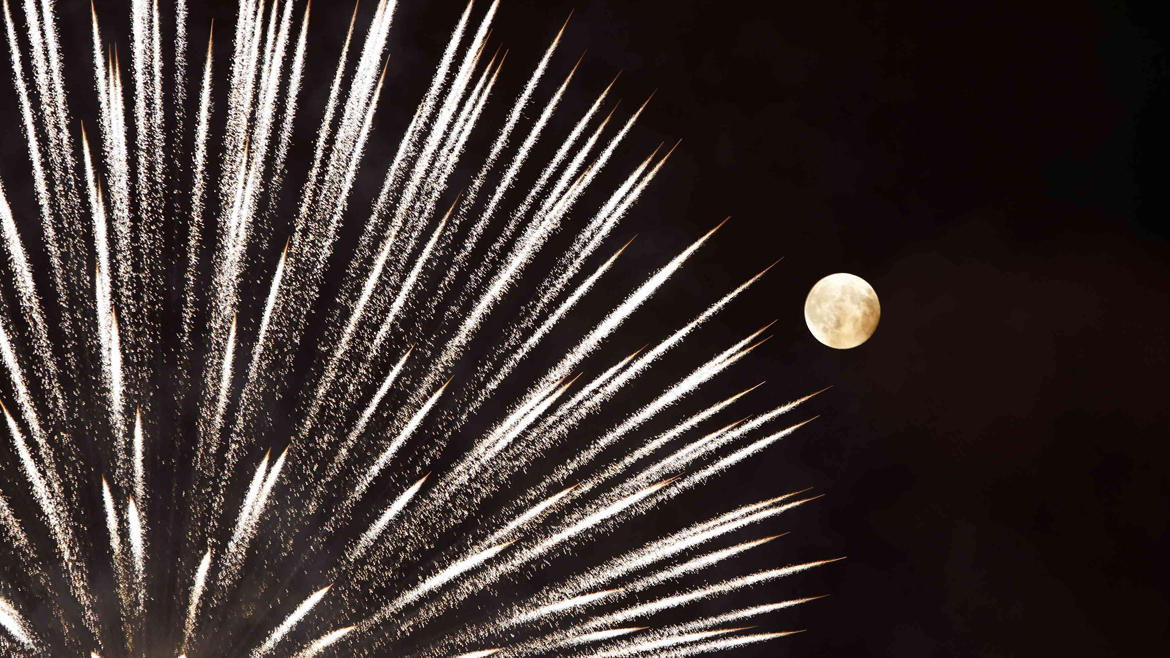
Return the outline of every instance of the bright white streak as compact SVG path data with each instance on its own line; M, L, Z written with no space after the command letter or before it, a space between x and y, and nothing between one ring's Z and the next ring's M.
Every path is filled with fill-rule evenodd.
M633 589L637 591L695 572L761 545L771 542L782 535L774 535L756 540L745 542L699 556L676 566L668 568L649 577L639 580Z
M773 443L789 435L793 432L816 418L814 417L768 436L761 439L723 458L700 471L688 476L679 483L676 493L689 488L707 479L713 475L764 449Z
M26 475L33 488L34 495L57 542L59 550L66 563L72 563L72 549L67 532L61 520L62 511L49 490L44 478L36 464L15 420L0 401L0 409L3 413Z
M195 151L193 171L194 180L191 195L191 216L189 224L188 245L188 259L184 287L185 292L182 319L183 344L189 349L188 339L193 325L196 307L195 292L199 252L203 222L203 214L206 185L206 166L209 123L211 109L212 59L212 49L213 27L209 36L199 104L199 111L195 139Z
M26 386L24 378L9 338L5 319L0 315L0 352L20 406L37 442L43 456L47 458L51 454L30 396Z
M280 137L274 160L272 182L269 189L271 195L274 200L282 188L285 172L285 166L291 142L294 119L296 115L298 98L303 76L309 14L312 3L308 3L305 9L287 87L284 105L285 109L280 132Z
M95 278L95 301L98 323L98 330L102 364L107 383L110 388L111 425L119 432L124 425L121 417L122 405L120 390L114 388L115 375L112 371L113 361L111 352L113 347L110 323L113 315L112 287L106 221L100 186L96 185L88 138L82 124L82 141L85 166L87 187L93 219L94 241L97 258Z
M210 548L205 554L197 570L190 596L190 601L184 627L184 634L180 651L184 650L190 637L194 630L200 602L206 583L206 578L211 564L212 554Z
M346 556L346 562L353 563L364 555L385 529L389 522L400 513L420 489L429 475L422 478L409 488L395 500L359 539Z
M814 393L778 407L728 432L711 434L698 441L688 444L645 471L639 478L652 478L661 475L664 470L679 470L704 455L714 451L792 409L816 395ZM801 423L782 431L784 437L805 423ZM768 441L761 449L773 441ZM727 464L731 465L734 461Z
M31 269L5 195L2 183L0 183L0 217L8 259L13 272L11 280L18 293L21 309L32 329L34 348L46 377L43 383L52 399L53 406L60 412L65 408L58 382L57 368L53 355L44 315L37 294ZM34 415L21 385L17 391L18 399L26 416L36 423ZM33 425L34 434L43 455L47 458L46 445L38 424Z
M25 624L18 613L5 598L0 597L0 626L3 626L13 637L26 646L30 648L35 648L35 644L29 635Z
M402 284L399 291L375 339L375 344L380 344L385 337L386 333L393 324L412 290L415 282L429 258L432 251L447 223L450 213L450 209L433 233L431 238L415 260L415 264L407 278ZM355 320L357 315L355 311Z
M362 414L349 436L343 449L348 448L358 437L367 425L380 402L389 388L397 378L407 359L413 350L411 346L391 370Z
M728 220L725 219L664 266L630 295L569 352L562 359L559 364L548 372L539 388L544 388L551 381L562 377L592 352L662 285L700 247ZM700 317L704 319L710 315L711 309Z
M621 589L609 589L567 599L547 605L520 616L510 619L504 627L508 628L546 616L585 606L619 592Z
M598 484L613 477L633 464L652 453L662 446L703 422L762 384L756 385L718 403L694 415L640 448L630 453L620 461L613 464L602 473L591 480Z
M255 345L251 362L248 373L248 379L252 380L257 376L259 363L272 315L284 273L289 244L287 240L279 260L273 277Z
M134 484L135 497L144 504L146 499L145 472L143 437L141 418L141 411L139 407L136 412L133 434Z
M758 642L784 637L796 632L773 632L734 637L706 642L686 647L682 647L673 651L659 654L656 658L684 658L689 656L703 654L738 647Z
M15 83L17 89L24 130L32 166L34 182L38 200L45 240L55 287L60 295L65 291L60 254L52 214L52 203L43 169L41 151L24 78L22 58L13 21L10 14L8 2L4 0L4 10L8 41Z
M353 331L361 317L377 282L380 278L397 234L397 229L412 207L419 188L423 183L424 175L452 112L446 109L459 84L465 86L470 73L463 74L468 63L466 58L435 125L424 147L423 155L418 156L407 187L398 203L398 208L389 233L385 236L381 251L363 285L362 292L353 309L341 339L331 358L311 404L307 423L303 426L302 434L310 429L326 389L332 382L337 364L347 348ZM421 110L428 115L452 61L470 15L471 6L469 2L452 36ZM383 334L396 315L443 227L447 221L446 216L422 256L418 259L409 279L401 288L399 295L379 335ZM397 165L410 136L408 131L384 184L375 207L374 218L384 214L392 182L398 173ZM496 1L482 23L476 37L475 44L483 39L499 0ZM353 172L351 168L346 185L350 184ZM371 218L370 226L376 221Z
M453 259L460 266L467 258L488 224L507 191L511 188L515 179L563 96L579 65L579 60L549 101L517 151L482 214L481 219L472 226L460 254ZM531 199L526 199L498 240L491 247L489 259L494 260L504 241L510 236L531 203ZM457 342L478 325L479 317L485 310L485 305L490 299L484 296L472 315L464 320ZM532 193L539 193L566 153L558 152L533 187ZM578 122L578 127L562 144L561 151L567 152L584 128L585 120ZM482 266L472 276L471 281L465 287L470 291L481 283L485 271ZM458 271L454 270L447 277L450 281ZM571 177L571 172L561 178ZM586 117L593 115L591 110Z
M340 447L320 483L317 490L322 491L331 480L337 476L348 455L351 448L355 444L373 416L383 397L397 378L413 349L412 346L400 359L385 379L369 403L356 424ZM319 503L319 498L315 497L307 506L309 513L315 512Z
M586 628L602 627L634 618L649 615L667 609L677 607L698 600L727 593L753 585L807 570L837 560L822 560L776 569L768 570L724 581L717 584L697 589L684 593L662 598L595 618L586 624Z
M482 650L461 654L452 658L486 658L503 650L500 648L494 648L492 649Z
M421 584L383 607L376 615L362 623L362 627L373 627L395 612L416 601L431 591L453 580L463 573L477 566L490 559L514 542L507 542L490 548L464 559L455 562L429 578Z
M446 388L447 383L440 387L414 415L398 435L382 453L376 461L367 471L347 501L347 507L353 504L362 497L375 478L388 463L401 446L421 423L431 408L435 404Z
M511 110L504 126L498 134L491 151L471 185L459 211L456 224L461 224L470 210L479 190L502 151L507 145L511 135L531 97L542 78L567 24L567 20L545 52L521 94ZM483 232L490 217L490 213L485 211L482 215L482 219L472 225L463 250L454 260L453 273L460 268ZM487 207L491 211L512 182L514 171L511 177L506 172ZM523 145L536 138L531 130L509 168L508 172L519 168L523 160L518 158L520 153L527 153ZM451 285L454 274L447 277L440 288L445 289Z
M311 645L296 655L294 658L312 658L329 646L333 644L354 630L356 626L349 626L331 632L314 641Z
M217 448L224 415L226 411L231 384L237 323L236 316L233 316L224 350L220 368L220 378L216 406L211 424L203 433L205 438L200 441L200 455L208 460L206 467L208 475L214 472L214 456ZM205 444L209 444L211 454L203 455L202 449Z
M266 453L256 471L248 489L238 517L237 525L233 534L225 555L234 552L234 547L243 535L250 519L253 515L253 508L261 487L264 482L270 454Z
M251 658L258 658L267 653L300 621L308 614L311 610L328 592L332 585L323 588L312 594L303 602L271 633L263 644L252 652Z
M174 103L176 123L175 135L184 135L184 125L186 102L186 64L187 36L186 32L187 12L186 0L176 0L175 55L174 62L175 72Z
M110 536L110 542L116 565L120 565L121 555L121 543L116 508L107 482L103 476L102 481L103 492L102 492L104 504L106 511L106 520L108 532Z
M32 546L29 541L27 536L4 496L0 492L0 524L5 530L10 544L17 546L22 552L22 560L27 560L32 551ZM26 561L26 569L29 563Z
M631 643L625 646L601 651L591 654L589 658L623 658L642 653L650 652L667 647L683 644L687 644L736 631L742 629L720 629L722 630L702 631L675 635L656 640Z
M675 555L717 537L763 519L771 517L806 501L801 501L770 510L766 507L797 494L793 493L744 506L709 520L695 524L666 537L614 558L602 565L575 576L567 583L545 594L540 595L537 600L549 603L598 587ZM503 628L513 625L511 619L501 622ZM514 616L522 616L528 613L520 613ZM530 606L529 611L536 609Z
M645 629L647 627L629 627L625 628L619 628L587 633L568 640L562 644L569 646L607 640L612 638L619 637Z
M652 486L629 496L588 515L574 524L550 537L535 547L525 552L522 562L526 562L538 557L565 540L590 528L595 526L629 508L667 485L671 481L666 481Z
M812 499L808 498L780 506L767 508L734 518L713 526L696 529L692 528L693 532L685 532L669 541L647 547L653 550L647 550L633 559L623 561L620 568L606 573L601 582L622 576L655 563L663 561L689 549L742 528L783 513Z
M249 536L255 531L255 527L264 508L271 491L281 471L288 453L287 446L274 465L269 471L266 477L258 498L252 510L248 524L248 532Z
M485 464L501 451L538 418L572 385L573 381L571 381L556 390L553 394L544 399L512 428L509 433L489 448L481 461Z
M144 580L146 575L145 568L145 543L142 530L140 514L133 496L130 496L126 513L128 528L128 535L138 587L140 606L145 602Z
M540 515L570 493L570 492L579 485L574 485L565 489L551 497L534 506L527 511L516 518L494 534L486 541L489 543L495 543L510 535L513 531Z
M752 617L819 599L825 597L819 596L791 600L775 603L756 606L742 609L716 616L698 620L680 625L678 630L687 631Z

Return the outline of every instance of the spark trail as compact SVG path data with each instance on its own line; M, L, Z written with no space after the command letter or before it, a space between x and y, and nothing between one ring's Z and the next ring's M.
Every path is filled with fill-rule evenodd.
M559 51L569 20L547 41L513 53L492 40L494 24L508 12L499 2L466 4L454 22L422 98L400 136L384 115L410 72L390 59L400 25L396 0L355 5L339 52L323 53L308 0L239 0L235 20L215 31L186 1L127 0L124 44L105 3L90 6L89 25L70 26L59 31L59 9L49 0L3 0L13 91L7 104L25 140L27 190L0 187L0 655L112 657L403 655L415 658L688 656L770 641L790 633L732 625L820 597L747 599L751 587L774 582L832 560L761 569L748 560L785 542L764 526L816 497L727 502L728 510L660 533L639 519L698 500L693 491L808 423L790 416L816 393L786 391L781 403L727 417L760 387L703 397L766 341L768 325L721 344L694 338L752 291L771 266L729 290L691 292L673 299L681 273L716 236L722 222L629 282L615 275L651 237L622 234L677 147L640 143L638 127L653 119L650 99L623 110L615 71L604 88L583 89L588 57ZM667 332L653 319L659 306L704 298ZM626 328L655 336L641 350L619 344ZM580 550L601 557L584 567L565 557ZM63 63L81 55L93 70L72 71ZM697 617L693 602L725 610ZM93 40L71 44L72 26ZM565 110L583 92L583 110Z

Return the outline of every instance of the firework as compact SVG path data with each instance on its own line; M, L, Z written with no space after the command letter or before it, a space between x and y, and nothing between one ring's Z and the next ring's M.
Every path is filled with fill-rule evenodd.
M17 105L30 162L35 212L20 217L0 186L0 219L8 271L0 301L0 352L7 381L1 391L10 454L0 489L0 650L4 655L213 656L407 655L412 656L683 656L752 644L789 634L725 626L813 599L744 606L727 599L725 613L683 621L664 614L825 563L804 563L696 585L690 578L777 538L734 539L736 533L812 499L790 494L731 509L640 545L595 549L609 533L773 444L805 423L774 424L811 395L730 425L715 418L754 389L708 405L660 432L653 421L756 349L767 326L703 357L703 363L603 432L585 431L618 396L760 278L767 269L696 312L691 321L632 355L607 355L607 343L716 232L717 225L655 271L599 319L579 314L579 302L599 290L627 245L611 249L608 240L675 150L657 150L617 176L612 190L596 192L647 105L621 118L606 86L566 134L554 134L550 122L579 67L558 82L545 79L565 28L548 45L515 99L496 94L507 52L488 52L498 5L463 10L426 92L397 148L370 210L350 206L385 85L395 2L381 0L368 18L353 14L320 117L298 115L312 8L307 4L241 0L231 35L221 25L188 70L188 11L182 0L164 17L157 1L131 0L129 44L108 43L92 11L93 71L65 70L52 1L4 2L4 18ZM451 184L489 103L505 103L504 120L463 190ZM588 325L547 368L535 357L568 316ZM71 113L65 90L92 77L97 110L87 129ZM303 167L293 167L297 125L319 126ZM547 569L556 559L586 549L600 557L584 568ZM529 160L543 139L556 153L538 166ZM560 254L544 250L566 231L572 244Z

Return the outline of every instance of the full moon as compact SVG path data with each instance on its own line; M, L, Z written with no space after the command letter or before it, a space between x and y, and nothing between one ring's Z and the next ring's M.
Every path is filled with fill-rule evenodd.
M804 307L804 314L808 328L815 338L823 344L836 349L849 349L864 343L875 332L880 316L880 305L874 289L862 278L846 273L836 273L823 278L814 285L807 297Z

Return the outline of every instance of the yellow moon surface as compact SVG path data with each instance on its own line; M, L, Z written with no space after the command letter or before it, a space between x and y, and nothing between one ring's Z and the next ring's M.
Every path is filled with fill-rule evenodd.
M876 329L880 318L880 304L874 289L862 278L846 273L836 273L823 278L815 284L807 296L804 308L806 323L813 336L823 344L836 349L848 349L858 346L870 338Z

